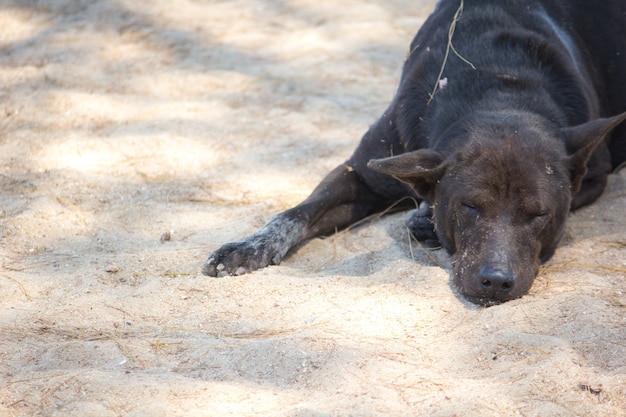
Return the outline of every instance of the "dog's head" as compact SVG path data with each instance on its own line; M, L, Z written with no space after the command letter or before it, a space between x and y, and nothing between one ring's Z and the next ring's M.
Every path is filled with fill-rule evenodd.
M465 296L472 301L487 305L520 297L526 294L532 285L540 264L552 256L562 235L573 195L580 189L589 156L610 130L626 118L625 114L612 118L600 119L578 126L562 129L549 129L540 123L530 123L522 118L506 117L504 121L496 117L466 124L464 128L456 131L457 138L445 138L446 158L434 150L424 149L383 159L373 160L367 165L372 169L391 175L408 184L422 197L433 203L433 220L436 232L441 243L453 257L454 282Z

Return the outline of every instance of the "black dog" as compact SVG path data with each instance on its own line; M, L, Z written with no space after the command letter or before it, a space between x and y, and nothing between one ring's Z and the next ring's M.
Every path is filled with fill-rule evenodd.
M289 249L305 239L335 231L384 208L406 195L422 201L421 207L407 224L419 240L439 241L453 257L454 282L468 299L485 305L526 295L541 264L552 256L561 237L569 210L591 203L602 194L609 173L626 159L626 129L618 124L626 118L626 22L626 2L622 0L466 0L441 0L412 42L398 91L389 108L364 136L352 157L329 174L303 203L274 217L262 230L238 242L227 244L211 254L202 271L209 276L242 274L281 261Z

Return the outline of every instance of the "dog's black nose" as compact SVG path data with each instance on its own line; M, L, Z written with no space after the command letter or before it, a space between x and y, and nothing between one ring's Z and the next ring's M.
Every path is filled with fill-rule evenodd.
M508 295L513 289L515 285L515 278L513 272L509 270L496 269L489 265L485 265L480 269L478 277L480 287L484 292L484 296L501 300L505 300L508 299Z

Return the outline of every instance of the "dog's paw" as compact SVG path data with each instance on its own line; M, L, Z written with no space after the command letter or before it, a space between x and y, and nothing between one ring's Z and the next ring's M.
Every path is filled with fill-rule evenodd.
M206 276L219 277L229 275L241 275L271 265L278 265L292 246L303 240L305 223L293 219L288 211L278 215L262 229L256 233L236 242L226 244L210 255L201 270Z
M434 225L432 219L433 214L431 205L426 202L422 202L419 209L411 211L407 220L406 225L413 236L419 241L430 247L436 247L440 246L439 240L434 229Z
M203 274L213 277L220 277L230 275L242 275L267 266L271 264L280 262L270 248L251 241L244 240L237 242L226 244L211 254L203 266L202 270Z

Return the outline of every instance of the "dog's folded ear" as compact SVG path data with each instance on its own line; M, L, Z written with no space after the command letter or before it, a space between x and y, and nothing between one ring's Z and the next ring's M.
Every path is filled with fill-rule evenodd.
M370 160L367 165L372 170L392 176L399 180L408 184L416 191L419 196L425 199L433 200L436 182L442 177L445 171L445 166L440 155L435 151L427 149L420 150L406 153L386 158Z
M604 140L605 136L626 119L626 112L609 118L601 118L579 125L561 129L561 136L569 156L564 161L570 172L572 193L575 194L580 188L582 180L587 171L586 166L588 160L595 148Z

